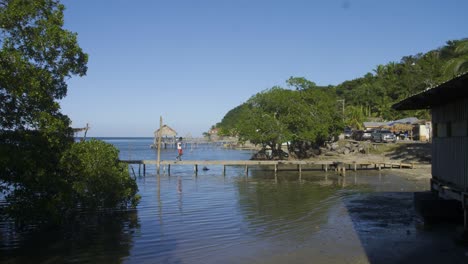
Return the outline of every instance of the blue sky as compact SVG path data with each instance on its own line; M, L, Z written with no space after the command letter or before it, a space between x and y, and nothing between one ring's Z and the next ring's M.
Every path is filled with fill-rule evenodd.
M86 77L69 79L68 96L61 101L62 111L72 119L74 127L81 127L90 122L89 136L152 136L153 131L159 127L159 117L163 116L164 123L176 129L180 136L198 136L222 119L227 112L257 93L276 85L285 86L285 81L291 76L304 77L320 85L335 85L361 76L373 70L377 65L399 60L404 56L428 51L444 45L446 41L468 37L468 0L415 0L411 1L341 0L314 1L218 0L62 0L65 5L65 27L77 33L80 46L89 54L88 72Z

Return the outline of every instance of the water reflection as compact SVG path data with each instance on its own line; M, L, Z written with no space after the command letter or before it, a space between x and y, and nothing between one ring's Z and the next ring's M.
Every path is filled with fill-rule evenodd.
M357 240L350 240L346 233L353 231L352 223L346 226L346 213L340 206L346 198L376 191L401 191L418 184L389 175L389 171L378 172L374 170L354 172L350 171L343 177L332 171L311 171L304 168L300 178L297 170L279 171L275 177L273 170L250 169L247 176L243 167L229 167L224 177L222 166L210 166L210 170L201 172L195 177L191 166L171 166L171 177L166 173L157 176L155 166L148 166L146 177L137 177L141 201L138 207L138 218L135 211L130 212L130 216L88 220L79 227L70 227L68 231L44 232L28 236L24 235L21 240L0 234L0 262L21 263L41 262L176 263L270 263L272 259L279 263L290 263L292 254L302 247L304 259L303 263L314 262L322 256L322 263L330 263L327 258L348 248L346 242L354 244ZM220 149L198 149L186 153L188 159L229 159L234 160L247 159L251 155L244 152ZM132 158L155 159L154 150L148 149L151 139L140 142L129 141L134 144ZM125 147L121 154L127 159L130 149L128 141L116 140ZM162 151L163 159L174 159L173 150ZM333 254L327 255L322 252L333 249ZM278 253L286 257L278 261ZM341 264L346 261L334 261Z
M120 212L116 212L97 215L88 215L82 214L79 221L61 228L21 232L7 226L3 226L0 230L0 262L17 263L40 263L38 262L55 263L66 262L72 259L77 262L89 262L118 263L122 261L125 257L129 256L133 243L132 239L133 235L140 228L136 210L134 211ZM16 240L12 246L12 241L4 241L4 239L12 239L3 235L6 230L16 233Z
M249 223L250 231L256 235L262 237L271 237L280 238L283 236L290 240L303 239L319 229L327 220L327 212L332 205L340 198L340 184L344 184L345 178L335 178L338 184L332 184L327 174L312 178L310 175L303 175L301 182L297 179L298 174L293 172L284 172L278 173L277 177L260 172L252 171L252 178L248 181L238 181L237 186L239 194L239 199L240 209L245 221ZM269 177L275 181L265 181L264 179ZM323 184L314 184L318 182Z

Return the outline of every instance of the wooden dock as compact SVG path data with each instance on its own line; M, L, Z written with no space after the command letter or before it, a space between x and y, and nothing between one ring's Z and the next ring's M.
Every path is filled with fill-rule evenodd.
M272 166L275 174L280 170L280 167L286 167L295 166L300 177L303 169L314 166L320 166L323 171L334 170L340 172L340 174L345 175L347 169L350 170L356 171L360 169L368 169L374 167L374 169L380 170L384 168L397 168L401 169L406 168L414 169L414 163L383 162L370 161L366 162L354 162L322 161L313 161L291 160L192 160L176 161L162 160L159 165L167 169L168 176L170 174L171 166L185 166L189 165L193 167L195 175L197 175L200 166L214 165L223 166L223 175L226 175L226 166L244 166L246 175L248 175L249 167L258 166ZM158 166L157 160L120 160L123 162L129 164L135 164L139 165L139 174L143 166L143 175L146 175L146 165L156 165L158 174L160 169Z

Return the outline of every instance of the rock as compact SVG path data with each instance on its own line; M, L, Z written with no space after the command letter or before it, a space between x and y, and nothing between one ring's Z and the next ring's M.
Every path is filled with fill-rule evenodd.
M350 149L346 148L343 149L343 154L348 155L350 153Z
M322 150L320 149L312 149L312 154L316 156L320 155L322 152Z
M339 147L338 143L335 142L331 144L331 148L330 149L334 151L338 149Z

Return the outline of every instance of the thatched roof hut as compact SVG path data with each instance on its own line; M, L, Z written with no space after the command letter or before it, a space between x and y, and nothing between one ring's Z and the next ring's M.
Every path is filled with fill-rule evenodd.
M161 129L161 133L161 137L175 137L177 136L177 132L175 130L168 126L167 125L163 125ZM159 134L159 131L160 129L157 129L154 133L155 138L157 138Z

